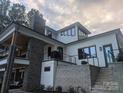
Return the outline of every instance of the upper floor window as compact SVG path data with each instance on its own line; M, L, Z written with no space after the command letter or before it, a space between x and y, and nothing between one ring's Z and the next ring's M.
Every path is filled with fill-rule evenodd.
M65 31L62 31L60 35L63 36L75 36L76 35L75 28L71 28Z
M76 33L74 28L72 28L71 31L71 36L75 36Z
M86 37L87 36L82 30L78 29L78 35L79 39L82 39Z
M87 47L79 49L78 50L78 58L81 59L92 58L96 58L97 57L96 48L95 46L89 46L91 47Z

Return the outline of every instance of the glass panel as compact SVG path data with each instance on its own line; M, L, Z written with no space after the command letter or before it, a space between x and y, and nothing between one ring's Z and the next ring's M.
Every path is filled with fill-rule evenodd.
M73 27L72 29L71 33L72 31L71 35L74 36L75 36L75 29Z
M69 28L68 32L68 36L72 35L71 34L71 30Z
M83 50L82 52L83 49L78 49L78 57L79 59L83 59L83 52L82 54Z
M95 47L90 47L91 58L92 57L96 57L96 51Z
M63 36L63 34L65 33L61 32L61 36Z
M79 32L78 37L79 35L79 39L83 39L86 35L84 32L79 29L78 32Z
M89 48L84 48L84 53L88 59L90 56Z
M107 62L110 63L114 60L112 60L112 55L111 46L110 48L109 46L105 48L106 58Z

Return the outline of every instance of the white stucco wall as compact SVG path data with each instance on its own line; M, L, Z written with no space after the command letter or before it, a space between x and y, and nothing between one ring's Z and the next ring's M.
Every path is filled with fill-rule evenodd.
M46 88L49 86L53 87L54 85L54 78L56 77L54 77L56 73L55 73L58 66L64 66L73 65L75 64L70 64L65 62L57 61L44 61L46 62L42 62L42 66L41 75L41 85L45 85L45 89ZM50 67L50 71L45 72L44 69L46 67Z
M53 86L54 81L53 83L54 79L54 61L46 61L48 62L43 62L42 64L41 77L41 84L44 85L46 86L44 87L52 86ZM50 67L50 71L45 72L44 69L46 67Z
M99 59L99 65L102 66L100 67L105 66L105 62L103 50L103 45L112 44L113 49L118 49L117 41L116 38L115 34L107 34L109 35L104 35L100 37L95 38L85 41L85 40L79 43L74 44L70 45L68 45L66 50L66 54L71 55L77 56L76 57L76 61L79 66L81 64L81 60L78 59L78 48L88 47L89 46L96 45L97 56ZM102 51L100 51L100 49L98 48L102 47ZM93 62L89 60L91 65ZM96 64L97 66L97 63Z

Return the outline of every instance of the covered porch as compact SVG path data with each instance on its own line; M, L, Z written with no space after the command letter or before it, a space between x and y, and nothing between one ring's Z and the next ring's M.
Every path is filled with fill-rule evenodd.
M44 46L48 44L49 44L53 45L56 50L57 46L65 47L66 46L62 43L54 39L48 37L43 34L31 29L16 23L11 23L5 31L0 34L0 60L0 67L5 66L6 69L5 63L6 64L8 64L8 56L10 55L11 45L13 41L13 36L16 31L16 38L14 42L15 44L14 55L13 70L14 72L14 68L18 68L23 67L25 68L25 71L23 83L23 88L21 88L25 91L31 91L39 88L40 86L41 66L42 68L41 64L44 57ZM11 71L11 75L12 77L12 73ZM10 76L9 79L11 79Z

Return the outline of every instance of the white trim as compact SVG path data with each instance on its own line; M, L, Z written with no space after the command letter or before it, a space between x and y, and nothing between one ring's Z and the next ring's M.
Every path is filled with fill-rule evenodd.
M15 31L15 27L11 29L7 34L7 31L5 35L0 34L3 36L0 38L0 41L2 41Z
M13 63L17 64L28 65L29 65L29 60L19 59L15 59L15 62ZM0 60L0 65L4 65L7 64L7 59L2 59L4 60Z

